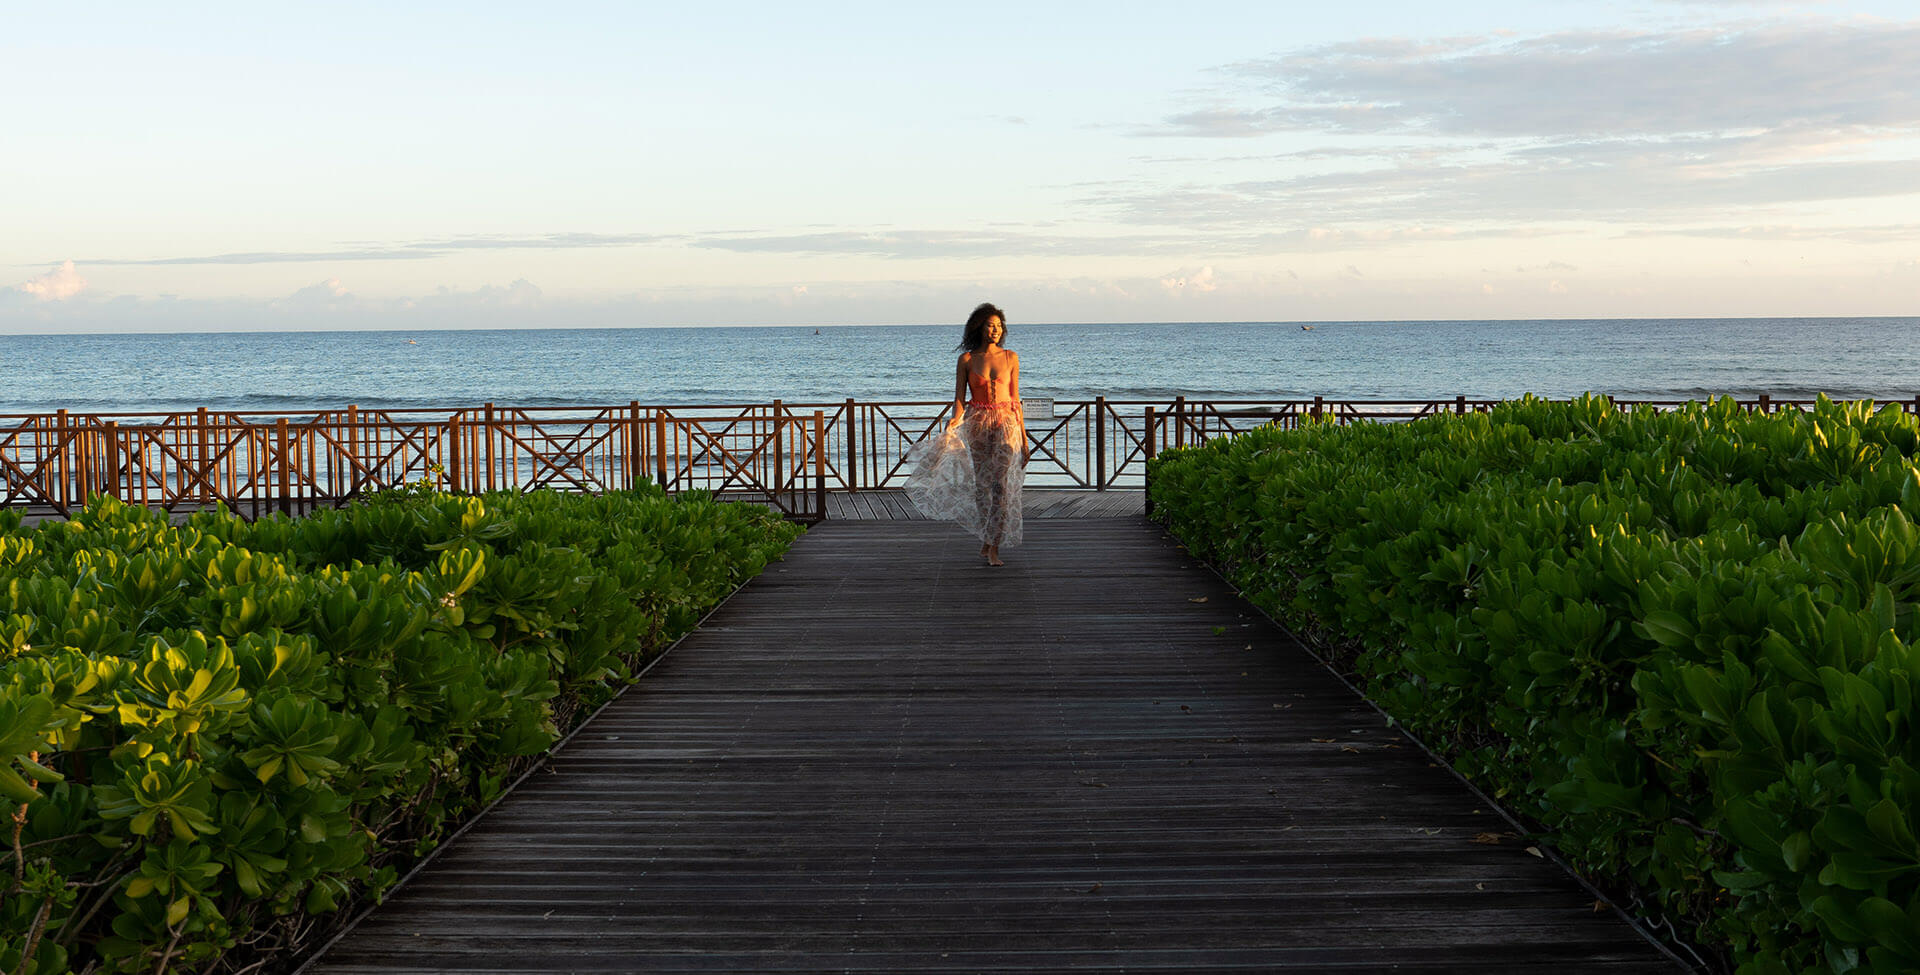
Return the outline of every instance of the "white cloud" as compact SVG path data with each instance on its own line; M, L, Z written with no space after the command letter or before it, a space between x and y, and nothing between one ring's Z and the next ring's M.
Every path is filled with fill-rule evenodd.
M1388 38L1306 48L1219 69L1237 87L1211 93L1197 110L1169 117L1146 134L1168 136L1315 135L1330 144L1265 157L1227 156L1221 159L1271 159L1271 178L1155 189L1118 185L1096 188L1084 203L1128 224L1247 229L1308 225L1354 233L1357 227L1410 223L1456 225L1558 221L1660 223L1725 221L1725 214L1808 203L1910 196L1920 184L1920 58L1920 21L1801 20L1703 28L1567 31L1535 36L1489 35L1425 42Z
M1213 109L1172 117L1164 133L1198 135L1244 135L1286 130L1421 133L1461 136L1616 137L1623 133L1682 134L1798 128L1913 126L1920 118L1920 21L1771 24L1667 31L1585 30L1515 38L1496 35L1426 44L1390 39L1302 49L1276 58L1232 65L1225 70L1278 96L1266 107Z
M506 304L513 307L531 307L538 304L544 295L543 291L525 278L516 280L509 285L501 299Z
M1193 245L1193 234L1137 234L1067 235L1004 230L966 231L923 229L892 229L888 230L835 230L793 235L738 234L710 236L692 241L695 247L745 253L860 255L907 259L1004 258L1010 256L1041 256L1060 257L1190 253Z
M1347 186L1272 182L1244 183L1203 194L1175 192L1154 196L1087 197L1073 202L1112 213L1124 222L1158 225L1153 231L1115 230L1104 232L1066 233L1028 229L951 230L918 228L840 229L791 234L737 232L690 235L679 240L686 247L749 254L861 256L897 260L949 261L959 259L1160 257L1219 259L1230 256L1318 252L1436 241L1522 238L1563 232L1530 226L1474 227L1435 226L1424 222L1416 194L1384 184L1377 192L1403 198L1378 209L1377 215L1400 222L1389 226L1329 226L1312 222L1327 216L1346 220L1374 202L1364 181L1347 181ZM148 266L354 262L437 258L467 247L533 247L524 239L464 238L419 245L371 245L361 250L266 252L205 257L185 256L90 261L107 266ZM540 241L583 240L593 235L554 234ZM328 297L323 290L301 295L302 300ZM1287 209L1284 221L1273 219L1279 209Z
M1743 163L1735 150L1710 165L1688 150L1643 145L1639 154L1625 158L1524 158L1518 155L1415 163L1388 168L1306 174L1235 183L1204 190L1123 191L1083 201L1125 223L1180 226L1189 230L1234 228L1265 235L1273 225L1360 225L1337 238L1340 243L1361 243L1374 234L1358 228L1382 222L1431 221L1447 224L1498 222L1506 225L1467 232L1419 228L1385 234L1388 241L1541 235L1557 232L1546 221L1681 221L1721 217L1730 210L1809 202L1891 197L1912 194L1920 183L1920 160L1879 159L1823 160L1796 164Z
M443 286L432 296L419 299L420 303L445 308L499 308L529 310L539 305L544 297L542 289L522 277L505 286L489 285L467 291L460 291Z
M455 289L443 285L428 295L381 298L366 297L353 292L337 277L331 277L264 303L278 318L306 323L306 327L347 327L358 328L401 327L411 322L436 327L491 320L505 328L540 324L534 317L544 300L543 290L523 277L505 285L487 285L472 289ZM237 302L232 307L245 307L246 303Z
M63 301L79 294L87 288L88 282L76 272L75 261L67 260L60 266L44 274L31 278L17 286L18 290L43 301Z
M86 263L115 266L244 265L291 263L334 263L356 261L430 260L461 251L514 249L547 250L629 247L675 241L682 238L652 234L607 234L576 232L565 232L534 236L476 235L399 243L366 243L325 251L267 251L138 258L92 258Z
M352 311L364 310L367 304L347 290L338 277L331 277L299 289L284 297L270 301L270 307L292 313L326 316L336 316Z
M1213 266L1204 266L1197 268L1178 271L1160 278L1160 284L1167 292L1175 294L1212 292L1218 290L1219 284Z
M1641 237L1682 236L1753 240L1790 241L1841 240L1856 243L1891 243L1909 241L1920 237L1920 224L1882 224L1833 226L1769 225L1690 227L1633 230L1621 235L1628 238Z
M338 277L331 277L325 280L298 290L291 295L289 300L300 302L333 302L350 296Z

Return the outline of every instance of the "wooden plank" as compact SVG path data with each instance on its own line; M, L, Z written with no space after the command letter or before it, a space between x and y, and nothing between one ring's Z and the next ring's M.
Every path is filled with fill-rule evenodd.
M986 567L947 523L841 520L818 525L498 807L305 970L314 973L641 971L1362 971L1632 973L1683 970L1550 862L1475 838L1508 825L1152 525L1138 517L1037 519L1003 568ZM1084 512L1106 500L1065 499Z
M1022 499L1024 516L1030 518L1048 517L1054 509L1058 508L1064 499L1056 492L1034 490L1036 491L1024 491Z
M896 520L907 521L921 521L928 520L926 516L913 506L911 502L903 492L889 492L883 496L891 516Z
M827 516L829 520L846 520L852 517L849 512L852 495L836 492L828 494L827 507Z
M1064 492L1054 492L1054 496L1048 499L1051 503L1043 517L1074 517L1079 516L1086 500L1094 495L1083 492L1068 494Z
M849 519L864 520L871 517L868 507L868 499L860 493L828 492L828 518L833 519Z
M1095 518L1141 516L1144 510L1144 493L1137 490L1116 490L1100 492L1082 489L1031 488L1023 492L1023 509L1026 518ZM899 489L880 489L855 493L829 492L829 518L837 520L926 520Z

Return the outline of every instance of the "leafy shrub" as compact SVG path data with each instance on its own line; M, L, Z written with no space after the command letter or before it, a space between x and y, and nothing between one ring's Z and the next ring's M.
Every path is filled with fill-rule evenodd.
M1920 425L1899 410L1821 400L1812 411L1749 415L1727 400L1666 412L1622 410L1591 396L1566 404L1528 398L1481 413L1392 424L1268 429L1161 456L1150 471L1154 510L1195 553L1220 565L1256 602L1337 652L1381 705L1444 753L1472 781L1550 831L1561 853L1589 874L1624 884L1742 974L1920 970L1920 748L1914 736L1920 584L1920 468L1914 461Z
M329 923L315 918L393 885L400 869L501 792L506 782L736 586L780 554L799 530L762 509L646 490L593 497L541 493L454 497L411 488L341 510L248 523L221 511L194 515L186 526L101 498L69 521L23 529L18 514L0 514L0 787L12 828L0 850L14 876L0 905L0 970L41 975L94 966L106 971L230 970L318 943Z

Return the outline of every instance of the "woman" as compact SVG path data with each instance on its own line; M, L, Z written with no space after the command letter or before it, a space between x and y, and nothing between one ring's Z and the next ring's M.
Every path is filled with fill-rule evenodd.
M989 565L1001 566L1000 548L1018 545L1022 534L1021 494L1028 448L1019 391L1019 362L1017 354L1002 347L1007 331L1002 311L990 303L977 306L966 323L956 368L953 414L943 433L923 440L909 452L915 468L904 487L917 508L932 518L953 520L982 541L980 552Z

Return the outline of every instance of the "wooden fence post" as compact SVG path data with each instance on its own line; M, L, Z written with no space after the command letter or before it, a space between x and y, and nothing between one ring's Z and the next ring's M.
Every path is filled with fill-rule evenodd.
M1757 408L1760 413L1768 415L1771 411L1771 406L1770 395L1766 393L1761 393L1758 397Z
M462 429L459 412L450 415L446 425L448 439L447 462L444 466L444 472L446 479L446 490L450 493L457 493L460 489L461 479L460 475L461 459L460 440Z
M83 507L90 496L98 491L97 458L97 447L91 429L83 425L76 424L73 430L73 463L75 471L74 485L76 489L74 507Z
M1153 512L1153 504L1151 492L1153 461L1156 456L1156 442L1157 438L1155 409L1151 406L1146 406L1144 417L1144 446L1145 458L1143 464L1143 493L1145 500L1145 515L1150 518Z
M627 489L637 488L645 470L645 445L647 439L642 425L640 404L636 399L629 402L627 461L626 467ZM488 442L491 450L491 435Z
M1322 417L1324 402L1324 397L1320 395L1315 395L1311 413L1312 417L1317 420Z
M1173 446L1177 448L1184 447L1186 430L1186 409L1184 396L1177 396L1174 405L1174 431Z
M275 458L278 471L277 485L278 507L283 513L290 513L292 509L290 474L291 474L291 463L289 455L289 423L287 418L283 416L276 419L275 432Z
M772 403L771 411L773 427L772 460L772 478L769 487L770 493L777 497L782 490L784 466L784 409L782 400L775 398Z
M842 420L843 436L846 442L846 464L843 475L846 487L850 493L857 491L858 453L857 432L858 428L856 420L857 412L855 401L851 396L845 400Z
M90 497L99 491L98 455L99 451L96 432L88 426L77 425L74 434L74 460L77 473L75 507L84 507Z
M495 411L493 402L486 402L483 409L484 431L485 442L484 451L484 461L486 466L485 479L486 490L497 490L497 477L495 451Z
M370 458L363 459L361 455L361 429L358 404L350 404L347 408L347 451L349 459L349 481L344 487L343 495L354 496L359 493L358 488L366 483L368 478L360 475L364 472L370 472L371 465Z
M247 470L251 471L257 467L253 462L257 445L252 425L241 419L230 417L217 422L223 431L223 436L230 435L225 431L237 431L237 435L244 438L246 450L240 451L240 444L233 445L233 451L229 455L229 461L223 465L224 475L224 497L233 499L236 511L238 507L240 465L237 460L243 458L248 462ZM256 484L253 490L257 500L258 489ZM254 515L258 514L256 502Z
M826 457L825 423L823 410L815 410L813 414L813 425L815 472L815 512L819 520L827 518Z
M59 409L56 414L55 430L56 456L51 475L56 480L50 480L47 485L49 498L54 499L64 515L71 505L72 466L69 460L70 434L70 421L67 409Z
M655 415L656 449L656 460L658 475L658 485L664 493L668 487L668 418L667 411L656 408Z
M317 463L322 451L320 447L323 414L315 414L308 421L303 432L296 442L295 449L300 458L305 487L301 489L306 496L309 514L319 509L321 495L319 473Z
M1095 402L1094 433L1094 464L1095 486L1097 491L1104 491L1107 487L1105 451L1106 444L1105 425L1106 404L1104 396L1096 396Z
M1455 415L1463 415L1466 411L1466 404L1464 394L1455 396Z
M211 495L215 493L208 470L211 454L208 408L200 407L196 411L192 426L193 448L190 454L194 459L196 478L199 482L199 493L188 496L185 483L181 486L183 499L204 503L211 500Z
M119 426L117 421L108 420L104 426L102 458L101 492L124 501L132 500L122 496L119 473L121 461L121 451L119 441Z

